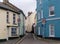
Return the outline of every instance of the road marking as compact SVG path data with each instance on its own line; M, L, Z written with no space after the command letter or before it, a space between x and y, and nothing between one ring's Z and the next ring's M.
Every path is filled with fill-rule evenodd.
M14 44L19 44L25 39L27 35L26 34L23 38L16 43Z
M33 39L36 40L36 38L34 34L33 35Z

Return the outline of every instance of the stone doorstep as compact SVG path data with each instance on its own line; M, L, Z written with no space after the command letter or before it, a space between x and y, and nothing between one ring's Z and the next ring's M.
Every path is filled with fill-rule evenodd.
M8 40L12 40L17 39L20 37L9 37Z
M8 40L5 39L0 39L0 42L4 42Z
M20 36L22 36L22 37L26 36L26 34Z

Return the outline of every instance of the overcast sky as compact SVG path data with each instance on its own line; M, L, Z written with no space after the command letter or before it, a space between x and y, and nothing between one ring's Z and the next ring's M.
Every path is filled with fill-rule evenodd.
M26 16L28 15L26 14L30 11L34 12L36 8L36 0L9 0L10 2L19 8L23 10ZM0 0L2 2L4 0Z

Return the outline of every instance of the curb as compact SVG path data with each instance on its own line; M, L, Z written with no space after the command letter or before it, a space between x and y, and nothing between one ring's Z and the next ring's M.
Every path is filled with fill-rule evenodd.
M14 41L16 42L12 44L15 44L20 40L22 39L20 38L19 37L17 41Z
M60 41L49 39L41 38L38 37L36 38L42 41L49 42L58 42Z

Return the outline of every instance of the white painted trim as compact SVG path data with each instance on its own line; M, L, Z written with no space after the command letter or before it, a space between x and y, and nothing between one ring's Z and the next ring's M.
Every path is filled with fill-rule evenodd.
M49 35L49 37L56 37L53 35Z
M60 20L60 17L56 18L52 18L46 19L46 21L51 20ZM41 21L36 22L39 23L43 21Z
M40 18L40 13L38 11L38 21Z
M36 22L38 23L42 22L40 21Z
M43 18L43 10L41 10L41 18Z
M56 18L50 18L45 20L56 20L60 19L60 17Z
M56 16L54 15L49 15L49 17Z

